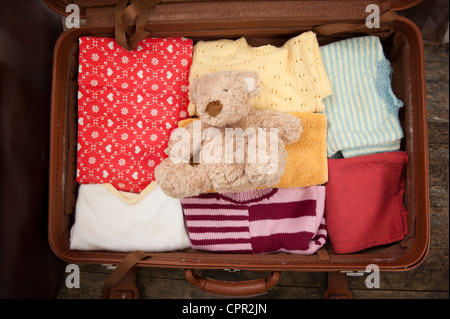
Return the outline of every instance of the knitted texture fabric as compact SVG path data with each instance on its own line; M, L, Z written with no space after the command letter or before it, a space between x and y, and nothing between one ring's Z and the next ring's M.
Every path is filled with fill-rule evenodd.
M280 252L309 255L314 253L326 243L327 234L324 215L325 193L325 186L315 186L307 188L297 188L283 189L269 188L238 193L214 194L204 194L194 197L181 199L191 243L193 249L227 253L251 253L256 254Z
M392 67L384 54L382 45L378 37L372 36L363 36L339 41L320 47L326 70L332 85L333 93L324 100L325 107L324 112L328 117L327 151L328 157L333 157L339 152L345 157L351 157L383 152L399 150L403 133L398 116L399 109L404 105L394 94L391 87Z
M287 160L284 174L282 176L280 182L272 186L275 188L284 188L307 187L325 184L328 180L328 167L326 147L327 129L327 119L325 114L319 113L304 113L292 112L291 114L301 119L303 130L302 134L297 142L285 146L287 153ZM179 127L184 127L193 121L198 119L191 118L179 121Z
M192 83L192 78L219 71L230 70L254 70L259 72L262 80L262 93L254 100L253 105L256 109L271 109L289 112L315 112L322 111L324 107L322 99L332 91L324 68L321 54L315 33L309 31L290 39L281 47L266 45L258 47L253 47L248 44L245 38L234 40L199 41L194 47L193 57L189 82ZM195 114L195 106L191 102L188 108L190 116Z
M315 113L291 113L300 118L302 122L303 131L299 140L293 144L286 145L287 157L287 161L284 174L283 174L279 183L272 187L277 188L306 187L325 184L328 180L328 166L326 149L327 119L325 114Z
M185 226L182 209L180 200L174 199L165 195L157 184L153 183L138 194L122 192L117 190L110 184L86 184L80 185L76 204L75 221L71 229L70 242L70 248L76 250L100 250L128 252L138 250L153 252L160 251L172 251L191 247Z

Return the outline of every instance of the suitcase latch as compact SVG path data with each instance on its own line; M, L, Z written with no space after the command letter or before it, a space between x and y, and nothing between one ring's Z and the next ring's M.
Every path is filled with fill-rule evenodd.
M241 271L239 270L241 269L224 269L224 271L232 273L237 272Z
M102 267L103 265L106 269L110 270L112 270L116 269L117 265L109 264L102 264Z
M341 271L341 273L348 275L346 276L354 277L358 277L363 276L368 273L370 273L370 271L360 270L362 271Z

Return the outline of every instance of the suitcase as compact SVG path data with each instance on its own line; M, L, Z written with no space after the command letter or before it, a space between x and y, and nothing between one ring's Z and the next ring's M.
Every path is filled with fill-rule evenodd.
M415 268L424 261L428 252L430 237L428 178L428 160L423 41L418 28L409 20L395 13L411 7L421 1L404 0L288 1L223 1L199 0L187 2L183 0L141 1L106 0L92 1L76 0L84 25L64 31L56 44L54 54L51 116L49 196L49 241L54 253L66 262L109 264L118 265L103 286L102 298L139 298L139 292L134 283L137 267L178 268L185 269L186 279L192 284L209 293L222 296L243 297L263 294L276 285L282 271L328 272L329 288L323 293L323 298L351 298L352 294L347 285L346 271L365 271L368 264L376 264L381 271L403 271ZM76 163L77 83L77 71L78 37L87 35L114 37L123 47L132 46L135 41L149 35L156 37L184 36L193 40L232 39L244 36L255 46L266 44L281 45L288 39L308 30L316 31L320 45L354 36L368 34L379 36L394 69L392 84L394 92L405 104L399 114L405 136L400 149L407 152L409 160L406 170L404 204L408 212L408 235L401 241L350 254L335 254L329 244L311 256L281 253L262 255L216 254L189 249L174 252L152 253L137 251L128 254L108 251L77 251L69 249L69 234L73 220L77 190L75 178ZM267 278L241 282L226 282L198 276L195 269L236 269L272 272ZM368 13L365 8L370 4L377 4L380 10L380 28L368 28L365 23ZM62 15L67 16L65 1L44 0L48 6Z

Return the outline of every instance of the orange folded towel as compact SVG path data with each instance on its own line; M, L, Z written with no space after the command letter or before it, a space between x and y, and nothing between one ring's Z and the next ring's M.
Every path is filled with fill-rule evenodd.
M290 113L301 118L303 130L301 137L297 142L286 146L287 154L287 161L285 171L279 183L271 187L278 188L306 187L323 184L328 181L328 169L326 145L327 131L327 118L325 114L315 113Z

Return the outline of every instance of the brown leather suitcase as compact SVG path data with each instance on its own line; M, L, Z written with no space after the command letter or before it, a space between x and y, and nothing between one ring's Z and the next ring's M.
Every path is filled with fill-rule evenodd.
M51 120L51 139L49 189L49 241L54 252L62 259L71 263L96 263L119 265L105 283L102 298L138 298L139 294L134 282L137 267L180 268L185 269L187 281L212 294L236 297L258 295L275 286L282 271L329 272L329 288L324 294L324 298L351 298L344 271L364 271L369 264L375 264L383 271L403 271L415 268L426 258L430 239L427 135L423 44L419 30L411 21L394 13L411 7L421 1L407 0L391 1L387 0L263 1L256 0L240 1L186 0L138 1L102 0L97 1L75 0L86 23L79 28L70 29L63 33L56 44L54 54ZM77 74L78 37L88 35L115 37L124 47L134 40L126 34L139 38L149 34L156 37L183 36L196 40L245 37L254 45L270 44L281 45L288 39L307 30L316 31L320 45L362 34L370 34L379 36L394 69L393 85L394 93L405 103L400 115L405 135L401 147L410 156L406 171L404 203L407 209L409 234L402 241L350 254L335 254L330 246L319 250L317 254L309 256L280 253L265 255L214 254L189 249L175 252L157 253L133 252L129 254L106 251L77 251L69 249L69 232L73 221L77 190L75 175L76 162ZM268 278L243 282L226 282L200 277L194 269L236 269L272 272ZM367 15L366 8L371 3L380 7L380 28L367 29L365 22ZM50 7L65 16L66 1L44 0Z

